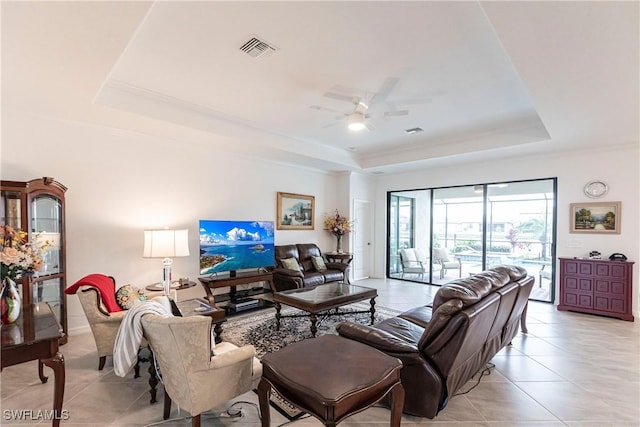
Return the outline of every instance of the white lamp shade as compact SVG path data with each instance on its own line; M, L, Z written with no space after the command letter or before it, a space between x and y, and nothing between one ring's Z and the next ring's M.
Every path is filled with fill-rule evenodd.
M150 258L167 258L189 256L188 237L188 229L178 230L164 230L144 230L144 240L143 257Z

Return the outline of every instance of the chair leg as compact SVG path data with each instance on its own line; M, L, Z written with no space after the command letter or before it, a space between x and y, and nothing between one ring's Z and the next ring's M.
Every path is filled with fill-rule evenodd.
M106 356L102 356L100 357L99 358L99 364L98 369L99 371L103 370L104 367L106 362Z
M200 418L201 418L199 413L198 415L192 416L192 427L200 427L201 425Z
M172 401L165 388L164 393L164 400L163 415L163 419L166 420L169 418L171 410Z

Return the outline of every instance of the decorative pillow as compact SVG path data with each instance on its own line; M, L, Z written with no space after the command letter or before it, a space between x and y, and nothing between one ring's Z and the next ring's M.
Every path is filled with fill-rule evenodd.
M326 271L327 267L325 263L323 258L320 256L313 256L312 259L311 258L314 268L318 271Z
M281 262L284 268L287 269L296 271L300 271L300 267L296 258L292 257L290 258L281 259Z
M136 287L130 284L128 284L119 288L116 293L116 302L122 309L127 310L140 301L146 301L146 297L142 291Z

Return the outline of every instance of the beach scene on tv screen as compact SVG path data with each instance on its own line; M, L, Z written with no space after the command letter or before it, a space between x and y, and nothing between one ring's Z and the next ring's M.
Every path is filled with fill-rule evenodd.
M201 220L199 229L200 247L200 274L208 274L222 272L255 269L274 265L274 221L237 221Z

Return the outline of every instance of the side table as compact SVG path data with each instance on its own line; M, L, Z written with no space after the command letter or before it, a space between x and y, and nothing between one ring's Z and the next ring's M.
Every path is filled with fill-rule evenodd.
M181 290L193 287L197 285L197 283L193 281L189 281L188 283L180 284L177 286L174 285L180 282L174 282L170 288L170 290ZM155 284L148 285L144 288L148 291L163 291L164 289L162 285L162 283L153 283Z
M353 258L353 254L344 252L343 253L331 252L325 252L324 254L328 261L331 262L337 262L342 263L349 264L352 262Z

